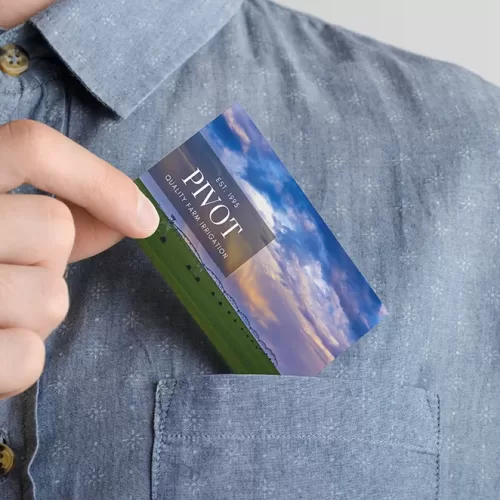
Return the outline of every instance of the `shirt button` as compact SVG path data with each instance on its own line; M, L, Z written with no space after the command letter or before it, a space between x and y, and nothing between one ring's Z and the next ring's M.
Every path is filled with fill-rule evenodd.
M15 461L15 457L14 453L6 444L0 443L0 478L6 476L14 467Z
M29 58L27 53L20 47L14 44L9 44L0 48L0 70L11 76L19 76L27 70L29 65Z

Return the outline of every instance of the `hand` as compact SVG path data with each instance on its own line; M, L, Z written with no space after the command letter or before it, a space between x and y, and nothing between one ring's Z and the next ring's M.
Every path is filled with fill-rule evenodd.
M56 0L0 0L0 27L3 28L8 29L12 28L28 19L38 12L44 9L54 2Z
M68 263L92 256L115 244L124 236L143 238L153 233L159 222L157 211L127 176L53 129L35 121L21 120L0 126L0 398L8 397L23 391L37 380L43 368L45 353L43 340L62 322L67 313L69 303L67 286L63 276ZM56 195L61 199L40 195L6 194L25 182Z

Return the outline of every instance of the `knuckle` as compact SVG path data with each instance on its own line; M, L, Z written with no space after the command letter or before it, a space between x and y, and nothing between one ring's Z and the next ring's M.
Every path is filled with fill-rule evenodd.
M12 162L6 162L12 166L3 169L8 174L7 181L7 185L17 186L24 183L30 183L29 172L29 168L33 168L32 165L37 165L49 156L50 148L49 144L54 130L48 126L34 120L26 119L21 119L8 122L0 127L2 146L8 154L8 157L12 157Z
M45 196L44 198L47 205L47 211L48 215L53 222L57 224L64 223L73 224L73 219L72 214L69 208L66 204L59 200L51 197Z
M62 277L50 274L48 280L45 306L45 310L49 324L52 328L60 324L66 316L69 309L69 295L67 283Z
M15 337L11 347L9 356L2 359L2 367L8 375L8 379L2 384L3 394L0 394L0 399L4 399L20 393L32 385L40 376L43 370L45 359L45 347L42 339L39 334L32 330L24 328L15 327L0 333L8 335L3 339L9 341L9 337Z
M16 333L22 344L23 349L18 353L20 357L19 362L20 366L23 366L23 379L28 387L36 381L40 376L43 370L45 358L45 348L43 342L37 333L31 330L19 328L20 329L16 329Z
M99 168L99 173L90 179L86 186L86 197L90 199L96 200L96 204L97 203L106 198L107 194L112 190L115 178L111 167L104 166L104 168Z
M9 135L14 144L19 144L22 148L26 147L31 149L35 147L36 148L45 137L47 132L47 126L34 120L27 119L13 120L7 124Z
M9 297L16 296L17 292L17 287L14 279L12 273L5 272L4 268L0 268L0 302L5 303Z
M75 235L75 226L73 216L68 206L59 200L49 197L44 196L42 201L45 205L44 209L53 244L62 247L66 250L71 249L74 243Z

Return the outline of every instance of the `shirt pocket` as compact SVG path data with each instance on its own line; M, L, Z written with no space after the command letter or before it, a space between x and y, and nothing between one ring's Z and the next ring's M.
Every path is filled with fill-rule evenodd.
M207 375L161 381L157 386L152 474L153 500L230 500L301 500L353 499L436 500L438 492L439 472L439 402L437 396L422 389L352 381L348 384L322 377L263 376L246 375Z

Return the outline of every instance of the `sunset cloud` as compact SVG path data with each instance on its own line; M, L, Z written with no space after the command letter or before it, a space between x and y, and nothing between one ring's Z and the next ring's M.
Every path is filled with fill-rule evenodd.
M248 319L251 325L278 360L278 368L282 374L314 375L376 325L387 312L374 292L251 120L238 104L200 131L203 137L274 234L275 239L226 278L212 262L207 253L182 220L178 220L179 227L186 233L207 267L218 277L224 288ZM166 215L177 214L172 207L165 205ZM154 194L168 205L161 193Z

